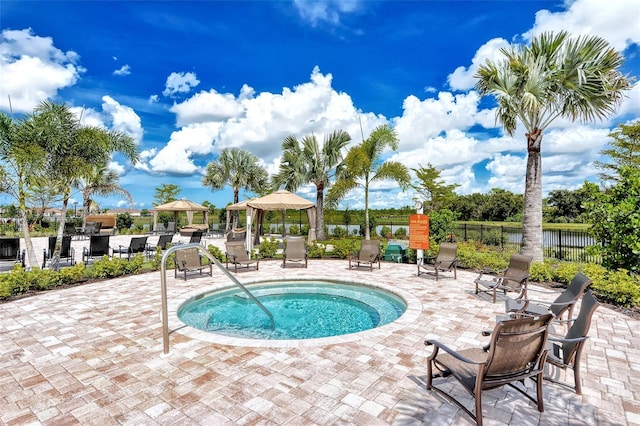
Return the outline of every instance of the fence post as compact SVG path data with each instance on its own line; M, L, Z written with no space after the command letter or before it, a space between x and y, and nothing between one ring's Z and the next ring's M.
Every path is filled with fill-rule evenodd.
M500 245L503 250L504 248L504 226L501 225L500 228L501 234L500 241Z
M559 260L563 260L562 238L562 230L560 229L558 229L558 248L559 252L558 256Z

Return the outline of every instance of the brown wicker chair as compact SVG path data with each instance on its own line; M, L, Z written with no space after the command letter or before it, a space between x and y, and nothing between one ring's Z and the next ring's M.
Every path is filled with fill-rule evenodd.
M251 259L249 251L246 248L245 241L225 241L226 254L226 267L229 268L229 263L234 264L234 272L238 272L238 265L239 265L248 269L254 264L257 271L259 268L259 259Z
M457 244L453 243L441 243L438 254L433 263L425 263L425 261L420 262L417 263L418 273L418 277L422 274L434 274L437 282L438 281L440 272L449 272L453 271L454 279L457 279Z
M498 271L498 276L494 276L488 280L483 278L485 274L490 273L490 271L482 271L475 280L475 293L483 292L492 294L493 302L495 304L497 291L500 290L505 294L509 291L519 293L516 299L526 298L527 285L529 276L529 271L532 260L532 257L519 254L513 254L510 258L508 267L503 271ZM484 286L484 289L479 288Z
M349 269L364 266L368 267L371 272L375 263L377 262L379 270L381 266L380 253L380 242L377 240L361 240L361 249L356 253L349 256Z
M551 312L554 314L556 320L561 320L564 314L567 313L567 319L573 318L573 310L576 303L583 295L592 281L582 273L580 272L576 274L567 288L559 294L557 298L552 302L548 302L525 298L516 299L508 298L505 302L505 307L507 312L519 312L534 315L539 315Z
M498 321L491 335L491 341L486 351L482 348L471 348L457 352L434 340L426 340L424 345L436 347L428 359L427 389L437 391L466 412L478 425L482 425L482 392L509 384L536 404L539 412L544 411L542 385L545 360L547 356L546 344L550 323L553 318L552 314L535 317L530 316L502 321ZM475 415L454 397L433 384L433 379L454 376L475 399ZM513 384L522 381L530 377L536 382L536 397L531 396L523 389ZM446 353L440 354L439 349Z
M592 316L596 309L600 305L590 291L586 291L582 299L579 314L575 319L567 320L572 324L564 338L553 336L549 336L549 354L546 363L564 370L569 369L573 370L574 380L574 386L569 385L547 375L545 379L571 389L575 390L576 394L581 394L580 364L582 351L585 343L588 338L587 335L590 327Z
M288 262L299 262L301 266L307 268L308 264L307 263L308 258L307 251L305 243L304 238L300 237L287 237L285 240L285 244L283 254L283 258L282 267L285 268Z
M190 272L198 272L201 276L204 270L209 269L208 275L212 276L212 263L204 264L202 263L202 259L199 253L199 248L191 247L175 251L176 256L175 260L174 277L177 277L179 272L182 273L185 281L187 280L187 274Z

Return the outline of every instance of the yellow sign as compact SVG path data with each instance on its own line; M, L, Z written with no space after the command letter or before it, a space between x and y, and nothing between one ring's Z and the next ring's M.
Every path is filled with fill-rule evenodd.
M429 250L429 216L422 214L414 214L409 216L409 248L416 249Z

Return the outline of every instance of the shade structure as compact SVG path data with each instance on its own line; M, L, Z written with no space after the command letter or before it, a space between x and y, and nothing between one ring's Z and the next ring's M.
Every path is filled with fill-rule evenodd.
M193 225L193 213L199 211L204 212L204 220L205 224L208 224L208 208L206 207L183 198L179 200L173 201L153 208L152 210L154 217L154 229L157 229L157 217L159 212L174 212L174 220L177 224L179 212L186 212L187 215L188 225Z
M259 240L259 232L255 232L255 238L252 238L251 226L254 221L260 225L264 217L261 211L271 211L278 210L283 211L288 209L303 210L307 210L310 225L309 242L315 240L315 205L314 203L287 190L279 190L275 192L260 198L253 199L246 201L247 215L247 246L250 247ZM255 227L259 230L259 226Z
M248 208L247 203L255 199L256 198L252 198L237 203L228 205L226 208L226 221L225 232L229 232L231 229L230 221L231 223L231 212L234 211L246 210ZM233 224L236 225L238 224Z

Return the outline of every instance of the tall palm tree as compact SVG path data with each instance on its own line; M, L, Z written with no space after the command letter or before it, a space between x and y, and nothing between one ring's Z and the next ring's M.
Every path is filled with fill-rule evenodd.
M107 163L103 163L94 167L78 180L77 185L82 194L83 200L82 206L83 218L89 214L91 205L95 201L92 199L94 195L105 196L112 194L117 194L123 196L132 207L133 203L133 199L130 193L119 185L119 175L114 171L109 169Z
M72 188L79 179L89 174L93 168L106 164L114 153L119 153L134 164L139 158L138 148L131 137L122 132L90 126L83 126L66 104L57 104L45 101L34 108L34 120L40 141L48 153L47 164L47 174L58 183L62 197L61 221L56 245L52 260L52 267L56 269L59 259L59 255L65 222L66 212Z
M234 204L239 202L239 189L244 188L256 193L260 193L266 190L268 186L268 174L266 170L260 163L258 157L246 150L235 148L226 148L222 150L218 159L207 164L205 174L202 180L202 184L209 187L213 191L219 190L228 185L232 187ZM234 212L234 223L237 223L238 217L238 212Z
M279 173L272 177L272 184L275 189L282 187L294 193L301 186L312 182L316 187L316 206L317 214L315 227L316 235L319 240L325 240L324 211L324 190L329 187L335 171L340 168L343 160L343 150L351 139L350 135L342 130L337 130L325 137L322 146L314 135L306 136L299 141L294 135L287 136L282 144L283 154L282 154Z
M407 167L401 163L393 161L382 161L382 155L387 147L397 151L399 143L396 132L387 125L381 125L376 128L367 139L358 145L350 149L345 158L343 167L339 170L336 181L327 194L331 204L335 204L345 197L349 192L357 187L363 187L365 194L365 239L370 240L369 217L369 192L370 186L374 181L391 180L396 182L405 191L411 184L409 171Z
M623 99L623 92L631 87L631 81L619 71L624 57L617 52L602 38L595 36L570 37L565 31L556 34L544 33L532 40L531 46L514 46L500 50L505 57L498 63L488 60L478 69L476 87L481 95L493 95L497 100L496 118L509 135L513 135L518 121L522 122L526 130L527 151L523 219L522 253L532 256L535 261L542 261L542 177L541 154L543 131L558 117L572 120L591 121L604 118L615 111Z

